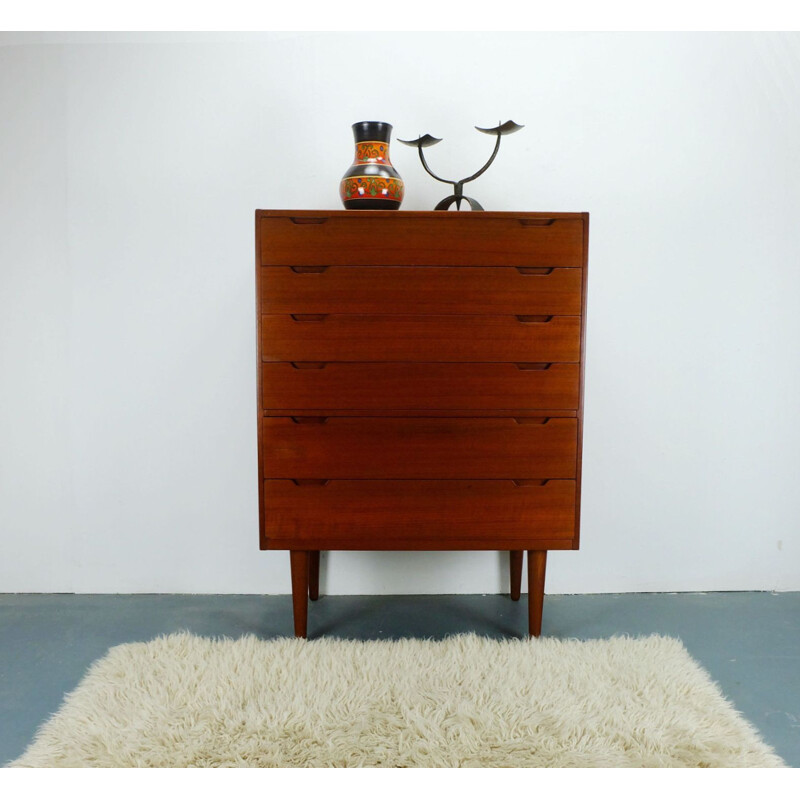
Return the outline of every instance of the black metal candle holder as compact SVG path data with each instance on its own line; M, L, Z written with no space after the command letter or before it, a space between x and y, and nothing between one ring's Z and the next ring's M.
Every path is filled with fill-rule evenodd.
M515 132L525 127L510 120L493 128L483 128L475 126L477 130L483 133L496 135L496 144L490 157L483 167L469 177L456 181L444 179L434 174L427 163L422 149L435 145L443 140L427 134L414 140L406 140L398 139L401 143L418 148L419 157L424 168L432 177L438 181L450 184L454 187L454 193L445 198L435 206L435 210L446 210L455 202L456 208L460 210L462 201L467 201L472 211L484 211L483 207L473 198L463 195L463 184L473 181L485 172L493 162L499 150L501 137Z

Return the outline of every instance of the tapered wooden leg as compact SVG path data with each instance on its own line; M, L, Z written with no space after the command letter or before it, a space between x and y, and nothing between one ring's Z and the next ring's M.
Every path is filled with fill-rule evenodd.
M521 594L521 583L524 551L520 550L513 550L509 552L510 558L510 595L512 600L519 601Z
M539 637L541 633L544 591L547 551L528 550L528 586L529 592L528 596L529 608L529 636Z
M293 604L294 628L296 637L306 638L307 634L308 593L309 589L309 551L290 550L290 557Z
M320 555L320 551L309 551L309 570L308 591L309 599L313 601L317 600L319 596L319 577Z

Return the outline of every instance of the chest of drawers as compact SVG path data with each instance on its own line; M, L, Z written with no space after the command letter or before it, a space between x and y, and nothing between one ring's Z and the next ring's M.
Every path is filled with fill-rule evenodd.
M290 551L295 634L306 636L308 599L318 599L320 550L508 550L512 599L519 599L524 551L528 553L529 633L540 635L547 550L579 548L579 537L588 214L257 210L256 247L260 548Z

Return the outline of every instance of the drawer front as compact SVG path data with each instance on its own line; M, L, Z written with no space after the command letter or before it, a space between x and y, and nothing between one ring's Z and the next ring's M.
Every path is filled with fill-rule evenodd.
M429 481L331 480L323 484L310 484L288 480L265 480L264 486L265 537L261 545L269 548L390 550L395 549L552 549L569 547L575 532L576 486L575 481L520 482L497 480L462 481L440 480Z
M577 419L528 417L517 418L443 419L432 418L338 417L266 417L262 423L264 478L384 479L484 479L576 478Z
M406 315L263 315L261 325L263 361L373 361L562 362L577 362L580 358L580 316L534 316Z
M424 265L581 267L583 259L583 219L579 216L507 216L460 214L391 215L385 213L376 215L362 213L325 216L305 215L260 217L261 263L266 266L415 266Z
M579 364L549 364L367 363L302 363L270 362L261 365L263 408L276 409L293 409L478 410L577 409L579 396Z
M442 267L286 267L261 268L261 311L266 314L476 314L525 315L580 315L582 269L543 267L474 267L464 268Z

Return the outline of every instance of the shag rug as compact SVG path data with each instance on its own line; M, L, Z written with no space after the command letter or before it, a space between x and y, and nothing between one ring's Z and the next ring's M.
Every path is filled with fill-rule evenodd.
M9 766L26 767L776 767L784 764L744 720L678 640L658 636L585 641L547 639L498 641L469 634L443 640L353 641L332 639L212 640L184 633L112 648L91 670L54 716L45 723L25 753Z

